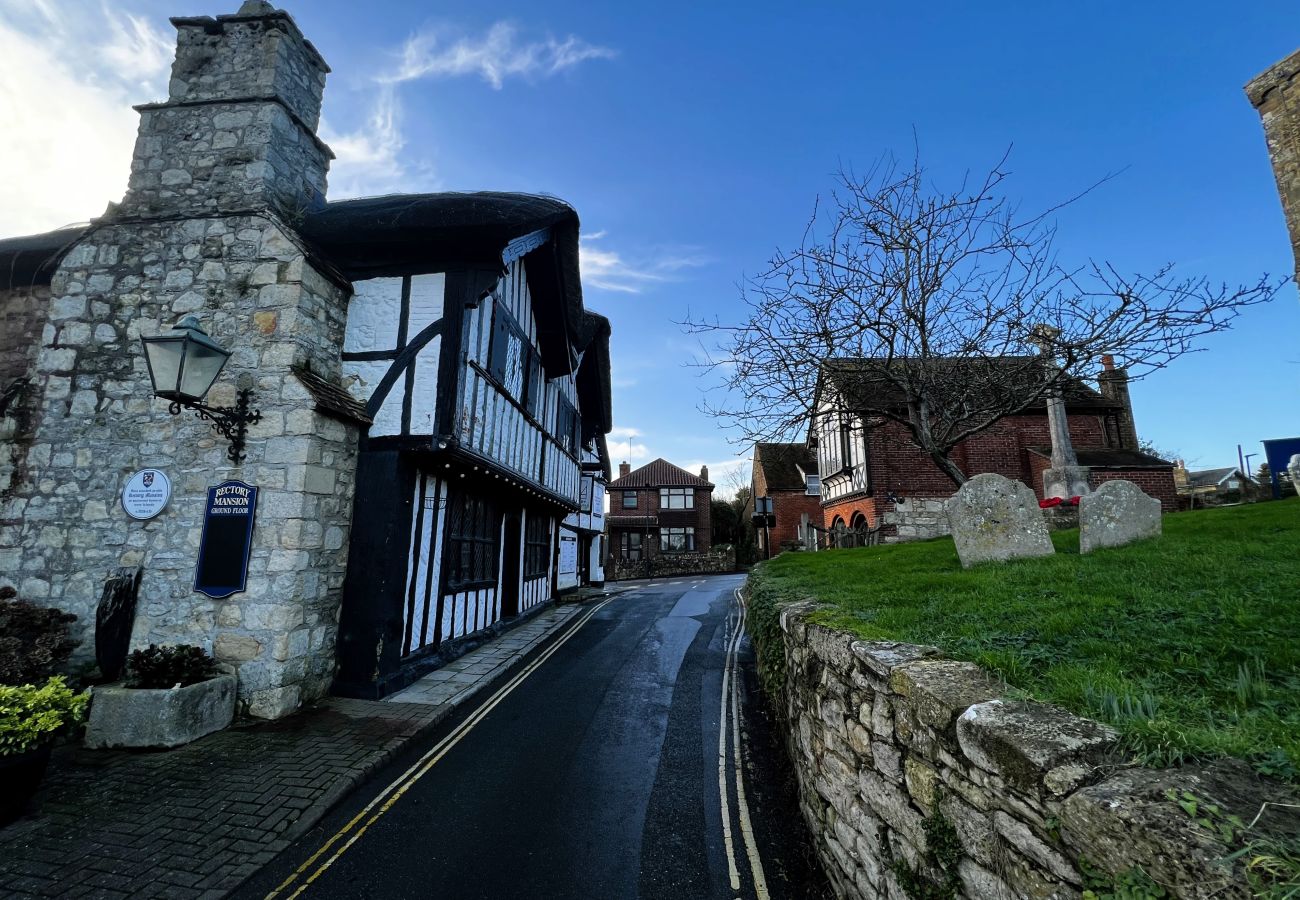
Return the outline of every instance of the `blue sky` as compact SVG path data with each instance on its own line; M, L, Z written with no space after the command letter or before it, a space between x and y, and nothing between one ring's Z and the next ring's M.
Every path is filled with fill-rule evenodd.
M1300 46L1300 21L1291 2L1221 3L635 4L311 1L286 6L332 66L322 134L339 151L330 196L405 191L495 189L550 193L570 201L582 216L587 304L612 318L616 433L610 452L635 464L660 456L692 468L708 462L716 480L746 454L696 408L705 381L687 364L700 352L675 323L688 314L738 317L738 284L780 247L796 243L816 199L842 164L864 168L885 151L910 152L915 130L926 165L941 183L987 167L1013 145L1011 190L1029 209L1060 201L1112 171L1122 174L1059 216L1060 247L1066 260L1100 259L1143 272L1174 261L1182 272L1236 282L1292 272L1293 261L1258 118L1241 91L1245 81ZM208 2L33 3L0 0L0 97L33 110L35 136L0 135L0 167L33 175L0 191L0 232L19 233L87 218L121 195L135 119L128 104L161 98L173 37L166 16L234 11ZM1208 339L1205 350L1132 387L1139 432L1197 466L1233 465L1238 441L1257 453L1259 439L1300 434L1300 305L1290 284L1271 306L1249 311L1234 332Z

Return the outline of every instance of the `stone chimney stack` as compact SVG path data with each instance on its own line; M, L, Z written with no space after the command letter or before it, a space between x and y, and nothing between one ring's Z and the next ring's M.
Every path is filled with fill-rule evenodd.
M1138 450L1138 440L1129 389L1129 377L1125 368L1115 366L1112 355L1104 355L1102 359L1104 370L1098 377L1100 393L1120 407L1117 436L1119 449Z
M1248 99L1261 117L1269 153L1290 235L1300 278L1300 78L1300 50L1247 83L1245 89Z
M1189 485L1189 474L1182 459L1177 459L1173 471L1173 475L1176 491L1181 493L1187 490Z
M619 464L619 473L618 477L621 478L630 474L631 469L630 462L624 461Z
M709 481L709 474L707 465L701 467L700 473L699 477L706 482Z
M137 106L141 119L128 188L119 213L130 218L252 212L269 208L292 221L302 211L323 205L331 150L315 135L328 66L288 14L261 0L247 0L235 15L171 18L179 34L167 101Z

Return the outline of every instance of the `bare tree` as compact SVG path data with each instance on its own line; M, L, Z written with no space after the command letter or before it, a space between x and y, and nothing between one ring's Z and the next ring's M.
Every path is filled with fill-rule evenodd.
M746 320L738 324L691 319L685 326L718 342L705 366L723 374L720 402L705 401L704 410L739 428L746 440L788 440L808 425L820 375L832 365L841 391L852 394L853 411L866 417L900 424L913 442L959 485L967 477L949 456L958 443L1097 370L1105 353L1139 378L1196 349L1198 338L1227 329L1244 308L1271 300L1282 283L1263 276L1254 285L1216 286L1203 277L1182 278L1168 264L1150 275L1123 275L1105 262L1069 267L1058 261L1052 215L1084 194L1036 214L1025 214L1003 194L1008 172L1006 155L982 179L967 178L956 190L942 191L931 185L916 157L909 166L887 158L862 177L842 170L829 205L816 208L798 250L777 252L766 271L742 289Z

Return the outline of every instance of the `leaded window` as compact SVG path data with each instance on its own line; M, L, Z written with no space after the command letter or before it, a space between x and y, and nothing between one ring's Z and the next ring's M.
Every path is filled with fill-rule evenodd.
M695 550L694 527L673 527L660 529L660 551L666 553L686 552Z
M488 359L488 371L497 384L519 403L536 419L539 415L544 381L539 355L516 320L500 301L493 305L493 324Z
M529 515L525 526L524 577L528 579L545 576L548 572L551 544L550 519L539 515Z
M694 488L660 488L660 509L694 509Z
M578 452L580 443L580 420L578 412L566 396L560 395L557 402L557 414L555 434L556 439L565 451L576 456Z
M486 498L463 492L450 503L447 544L448 588L453 591L474 587L483 587L496 585L500 547L500 515L493 503Z

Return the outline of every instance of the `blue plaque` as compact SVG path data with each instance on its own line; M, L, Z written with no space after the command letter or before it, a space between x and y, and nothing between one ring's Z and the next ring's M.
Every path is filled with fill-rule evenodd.
M258 489L241 481L231 480L208 488L199 558L196 568L194 589L212 598L223 598L245 590Z

